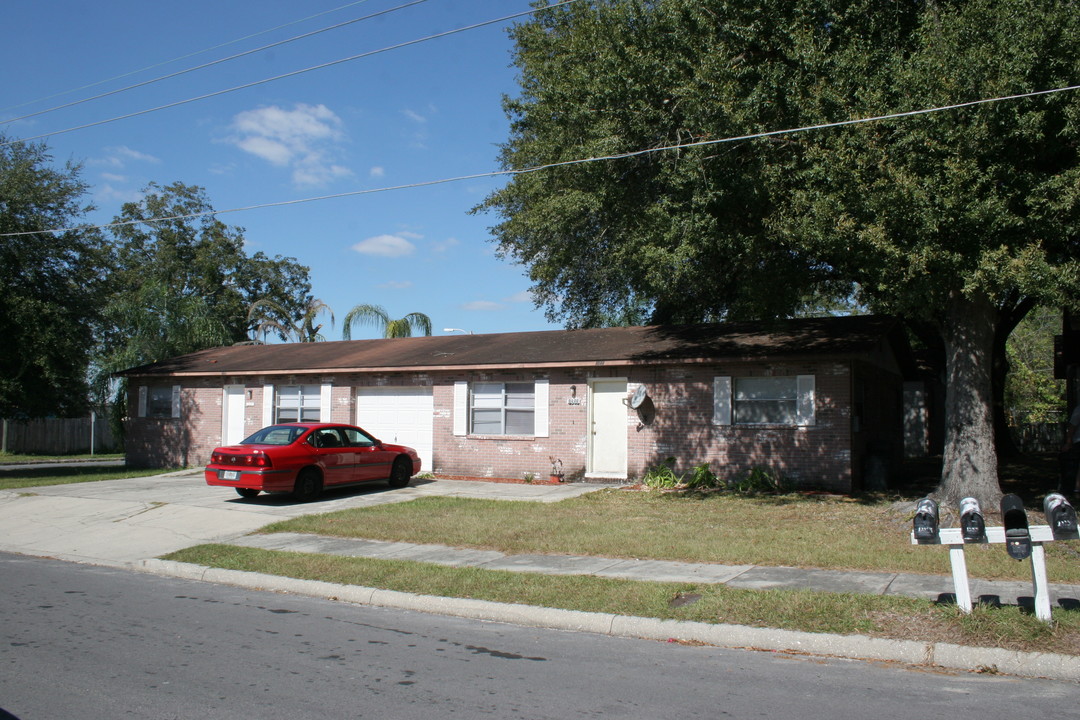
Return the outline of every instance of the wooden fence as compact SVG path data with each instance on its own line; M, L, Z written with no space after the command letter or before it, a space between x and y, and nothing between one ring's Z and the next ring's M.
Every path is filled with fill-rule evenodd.
M1014 440L1021 451L1027 453L1059 452L1063 445L1067 424L1063 422L1056 423L1035 423L1012 426L1011 429Z
M13 453L58 454L89 453L92 448L95 453L118 452L119 446L107 419L99 416L94 421L89 418L52 418L24 421L3 419L0 423L0 445L3 451ZM91 443L91 428L93 428L93 443Z

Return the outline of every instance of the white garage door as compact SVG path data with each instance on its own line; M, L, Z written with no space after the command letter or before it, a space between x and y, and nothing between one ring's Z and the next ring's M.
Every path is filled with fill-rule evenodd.
M356 423L383 441L407 445L417 450L422 460L422 472L433 470L433 426L434 410L432 389L428 387L357 387L357 416Z

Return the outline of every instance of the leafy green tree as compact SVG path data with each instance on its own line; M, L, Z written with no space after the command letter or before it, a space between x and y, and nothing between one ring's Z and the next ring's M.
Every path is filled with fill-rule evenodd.
M84 199L87 187L80 177L80 166L71 162L55 168L45 144L10 143L0 134L0 337L0 416L8 418L82 414L88 407L87 373L92 326L100 306L102 261L100 234L90 228L58 230L75 226L92 208Z
M114 236L108 296L98 334L97 362L99 390L107 393L109 373L205 348L245 341L256 324L248 318L248 310L257 299L271 300L286 313L298 313L310 288L307 269L290 258L267 258L262 252L250 257L244 252L242 229L218 221L203 188L176 183L163 188L155 184L148 186L141 201L125 204L111 229Z
M948 389L946 450L939 494L946 501L972 494L992 508L1000 497L992 422L992 357L1004 355L1004 340L1034 304L1060 305L1076 299L1080 216L1080 93L1074 91L840 127L705 144L754 134L848 121L1074 85L1080 74L1080 17L1075 4L1028 0L816 0L597 0L542 12L513 31L522 94L505 102L512 129L501 155L505 168L519 170L593 157L621 157L518 174L479 208L500 214L494 232L501 254L525 265L549 317L582 327L648 304L653 322L780 316L848 297L867 310L897 313L943 348Z
M430 336L432 332L431 320L426 314L417 312L411 313L400 319L392 319L385 309L379 305L369 304L361 304L352 308L345 317L343 323L343 340L351 340L351 329L354 324L365 325L372 325L382 329L384 338L398 338L411 337L414 333L425 336Z
M298 318L275 301L264 299L257 300L249 309L249 320L255 319L259 322L255 330L257 335L264 335L273 331L282 341L309 342L321 342L327 340L321 332L322 324L315 324L316 319L323 313L328 313L332 327L335 318L330 306L323 301L309 295L306 300Z
M1018 325L1008 340L1008 356L1010 368L1004 392L1005 411L1010 424L1017 425L1028 423L1051 423L1063 421L1066 417L1065 381L1055 379L1053 363L1054 353L1054 336L1060 334L1062 325L1061 310L1039 307L1030 313Z

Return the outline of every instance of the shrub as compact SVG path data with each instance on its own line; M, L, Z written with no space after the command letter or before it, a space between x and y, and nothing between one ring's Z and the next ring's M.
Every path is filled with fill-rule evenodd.
M719 477L711 471L708 461L693 468L690 478L685 484L688 489L711 489L719 487L721 483Z
M642 480L643 484L649 488L660 489L673 488L680 484L682 480L680 476L676 475L673 469L675 462L675 457L668 457L664 462L647 470Z
M727 483L727 489L731 492L744 495L773 494L781 494L787 492L790 488L790 482L780 473L768 468L759 466L751 469L746 474Z

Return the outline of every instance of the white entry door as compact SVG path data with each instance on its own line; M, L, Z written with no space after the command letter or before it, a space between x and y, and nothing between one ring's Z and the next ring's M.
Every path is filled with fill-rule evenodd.
M423 471L433 471L433 429L434 411L432 387L359 387L357 391L357 403L356 424L383 441L405 445L416 449L421 458Z
M222 445L229 446L238 444L246 437L245 428L245 389L243 385L226 385L223 390L222 437Z
M596 477L613 478L625 478L627 474L627 407L623 404L627 391L627 381L623 379L595 379L590 382L590 400L589 404L590 424L588 474Z

